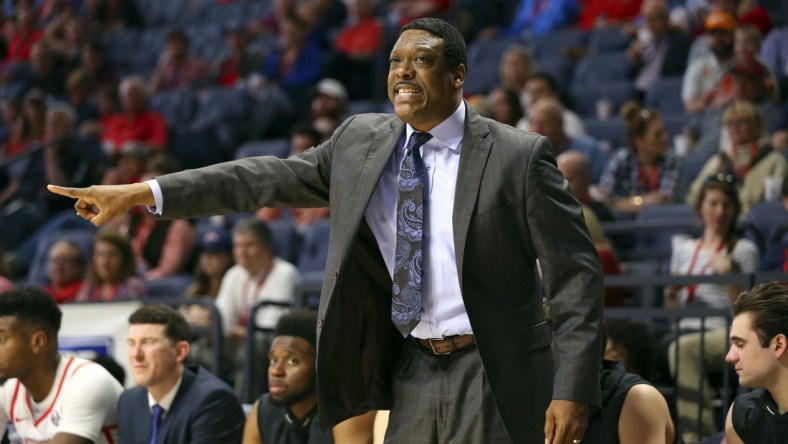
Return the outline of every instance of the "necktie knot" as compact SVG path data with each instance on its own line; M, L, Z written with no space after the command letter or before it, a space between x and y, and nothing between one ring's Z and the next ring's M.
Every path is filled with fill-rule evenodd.
M414 132L411 136L407 149L408 155L414 152L418 152L419 148L429 141L432 137L431 133L425 132Z

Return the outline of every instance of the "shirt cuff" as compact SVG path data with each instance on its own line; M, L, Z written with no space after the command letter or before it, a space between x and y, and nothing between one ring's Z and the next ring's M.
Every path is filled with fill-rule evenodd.
M155 179L150 179L145 182L151 189L154 196L155 206L147 206L148 211L152 213L157 216L161 216L163 208L163 196L161 188L157 180Z

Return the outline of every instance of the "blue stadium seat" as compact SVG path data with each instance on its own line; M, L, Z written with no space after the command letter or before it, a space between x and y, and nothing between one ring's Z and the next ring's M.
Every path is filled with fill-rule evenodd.
M672 138L677 135L682 134L690 119L688 115L682 111L677 112L667 112L661 113L662 120L668 135Z
M188 129L176 128L170 132L170 140L168 152L176 158L184 169L199 168L205 166L223 162L231 159L232 157L229 152L229 147L224 145L218 141L215 127L197 129Z
M271 155L280 158L285 158L288 156L290 149L290 141L286 138L279 138L273 139L247 142L242 145L236 150L235 159L260 156Z
M563 91L568 91L572 83L574 72L574 65L564 57L559 55L552 57L544 57L538 61L538 70L549 74L557 81L559 88Z
M611 149L611 154L616 149L627 145L626 136L626 125L622 118L615 117L610 119L603 120L595 119L583 119L583 123L587 134L592 136Z
M598 83L609 83L615 81L627 81L629 74L629 62L625 52L614 52L594 55L589 55L580 60L577 65L573 81L573 89L586 89L595 88Z
M75 243L79 248L85 259L86 267L91 255L95 230L65 230L55 232L49 233L41 237L35 255L28 272L27 281L32 284L39 285L47 283L48 254L51 246L60 240L68 240Z
M192 122L192 127L199 129L222 123L235 122L239 122L250 107L250 99L244 90L215 87L202 90L197 95L198 106Z
M274 220L266 223L271 231L276 256L293 264L297 263L300 243L300 236L292 220Z
M682 162L682 167L679 179L679 191L676 193L680 196L685 196L689 189L692 183L698 175L708 160L714 153L702 151L695 151L685 156Z
M149 103L150 108L157 111L163 115L169 127L184 128L190 123L196 111L196 101L193 90L166 90L158 92L151 96Z
M779 227L784 224L788 223L788 211L786 211L781 201L775 201L773 202L761 202L751 207L746 217L744 236L756 242L761 252L765 252L770 243L780 239L773 239Z
M581 30L570 29L572 30L566 30L556 31L533 39L530 45L537 60L540 60L545 57L549 57L559 55L564 56L567 49L572 48L586 48L587 36L585 32Z
M663 113L684 113L684 107L681 95L683 77L669 77L659 79L650 87L646 94L645 101L645 107L655 109Z
M635 221L657 223L664 222L674 227L669 230L641 230L636 233L636 242L635 247L636 251L646 252L657 261L657 270L664 272L668 271L670 257L672 249L672 237L677 234L683 234L696 237L702 234L702 221L692 206L684 204L663 204L646 206L636 217Z
M588 47L589 53L594 54L622 51L626 50L632 37L622 33L622 27L612 27L597 29L590 31L588 35Z
M330 219L326 219L316 221L309 225L303 235L297 266L300 271L305 272L323 271L327 262L330 227Z
M502 56L508 47L519 42L516 38L508 37L500 37L487 40L478 40L472 43L468 48L468 62L472 69L470 69L464 83L464 91L469 94L487 94L499 84L499 66Z
M572 90L572 95L574 103L573 109L582 117L586 118L596 116L597 102L603 99L609 101L612 106L613 115L615 115L619 109L625 102L637 99L637 94L632 83L626 80L606 82L600 81L588 85L578 86L575 79L575 86Z
M145 285L148 292L148 298L177 298L185 296L185 290L194 282L194 277L190 275L175 275L156 279L145 280Z

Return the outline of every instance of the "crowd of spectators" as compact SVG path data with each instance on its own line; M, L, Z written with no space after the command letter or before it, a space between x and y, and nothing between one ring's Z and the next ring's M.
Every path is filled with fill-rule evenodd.
M546 136L584 211L607 274L627 273L630 236L603 234L606 222L635 219L653 206L684 205L696 209L706 229L714 221L707 203L710 176L729 183L724 200L737 202L730 230L740 229L752 207L779 203L788 169L788 11L777 2L745 0L702 0L698 1L510 0L487 5L467 0L167 0L5 0L0 20L0 291L31 278L37 255L48 258L42 282L59 303L146 299L150 281L192 275L181 294L215 299L229 337L242 341L246 314L253 303L267 298L290 303L299 278L298 257L276 258L279 232L264 224L291 223L296 237L305 236L312 224L331 217L327 208L289 209L261 208L238 226L233 217L161 221L142 208L96 233L89 247L65 238L43 243L61 231L79 227L68 201L46 192L45 183L72 186L132 183L184 168L235 158L249 144L285 144L281 155L296 155L328 138L343 120L355 113L388 111L385 88L389 49L401 25L416 17L436 16L449 20L464 33L471 53L497 47L494 64L469 66L469 77L493 74L494 86L465 90L468 103L483 116ZM613 30L610 38L622 42L612 50L623 58L627 85L633 92L626 103L598 100L591 114L577 104L597 86L572 84L574 69L596 54L590 45L570 45L546 56L540 45L561 33L591 34ZM717 274L718 256L727 257L735 271L765 268L788 271L788 251L784 235L753 246L746 263L738 263L733 245L716 251L695 237L675 246L669 272L680 274ZM722 288L696 288L670 289L663 300L673 306L726 307ZM677 109L656 108L649 98L661 81L674 79ZM607 306L638 304L628 291L607 289ZM193 306L185 314L195 326L211 322L209 313ZM597 129L599 122L620 122L615 137L604 137ZM280 311L261 311L262 327L273 327ZM264 291L283 272L283 288ZM228 360L240 367L244 357L241 350Z

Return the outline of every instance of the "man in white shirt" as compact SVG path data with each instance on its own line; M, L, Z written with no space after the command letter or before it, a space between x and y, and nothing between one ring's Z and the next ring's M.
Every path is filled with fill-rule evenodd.
M0 435L8 429L10 442L72 444L116 442L117 415L116 406L122 387L103 367L91 361L58 353L58 335L62 314L52 297L38 288L29 287L13 290L0 295L0 379L5 380L0 392Z

